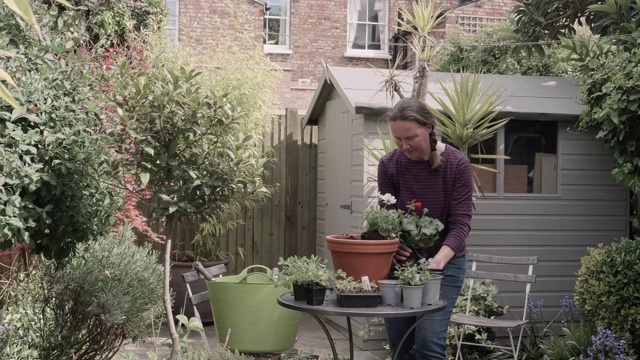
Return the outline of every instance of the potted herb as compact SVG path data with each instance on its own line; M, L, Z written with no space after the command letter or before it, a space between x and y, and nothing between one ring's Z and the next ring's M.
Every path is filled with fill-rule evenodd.
M403 307L408 308L421 308L423 292L425 284L429 282L430 278L430 272L425 267L415 263L406 263L396 267L396 274L402 286L403 300Z
M350 276L347 276L345 272L340 269L336 270L337 277L334 286L338 303L342 307L376 307L380 302L381 297L376 283L369 282L367 277L359 281Z
M330 235L326 237L327 247L330 251L335 268L344 270L347 275L357 279L367 275L371 281L378 281L387 278L393 257L400 243L407 245L414 248L431 246L438 237L440 232L444 227L440 221L426 216L427 209L422 207L421 203L414 201L406 205L406 209L399 209L396 204L397 200L390 194L377 194L378 203L366 209L363 213L363 218L365 225L365 231L360 234L342 235Z
M417 266L421 268L429 274L429 280L424 286L422 300L422 305L432 305L438 303L440 299L440 295L441 283L444 276L444 271L436 269L429 269L428 266L432 259L427 260L423 258L418 261Z
M278 263L281 268L278 274L277 286L285 286L293 289L294 297L295 301L304 301L311 302L315 305L321 305L324 301L324 295L330 279L333 279L333 273L326 265L328 260L312 254L308 257L291 256L286 259L280 257ZM314 301L313 292L317 293L318 298ZM318 299L320 294L322 299Z

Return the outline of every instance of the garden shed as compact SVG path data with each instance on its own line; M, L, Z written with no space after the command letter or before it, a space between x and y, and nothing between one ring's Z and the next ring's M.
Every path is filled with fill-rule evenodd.
M485 143L486 151L506 155L510 158L485 165L496 167L500 173L480 172L485 195L477 196L468 247L472 251L496 255L539 256L539 264L534 272L539 278L532 288L532 300L543 300L550 320L560 308L560 300L566 296L572 296L581 257L587 254L587 248L627 235L629 231L629 189L610 181L612 155L596 137L597 131L579 131L574 124L585 107L576 101L580 86L576 80L558 77L482 75L482 87L499 91L504 99L498 118L508 117L512 118L492 141ZM360 232L362 225L361 216L364 209L373 202L377 189L375 178L375 161L362 149L365 141L380 144L378 127L387 132L387 126L379 119L399 100L390 96L382 89L386 71L372 68L347 68L326 66L324 76L317 89L303 122L307 126L318 126L317 219L316 254L331 259L325 247L325 235ZM441 87L451 85L453 73L431 73L428 87L435 95L445 97ZM411 94L412 73L400 73L405 93ZM508 288L500 298L501 303L521 309L521 304L510 303ZM429 98L427 104L438 110L437 103Z

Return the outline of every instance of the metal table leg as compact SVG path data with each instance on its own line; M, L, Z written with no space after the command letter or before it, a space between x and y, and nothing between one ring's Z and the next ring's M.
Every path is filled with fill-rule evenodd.
M401 340L393 355L392 360L397 360L398 355L401 348L405 341L412 331L416 328L419 323L424 317L424 315L419 317L418 317L414 323L412 325L405 333L401 339Z
M349 352L350 356L349 358L350 360L354 360L354 349L352 332L352 328L351 324L350 317L347 316L346 318L347 322L347 326L349 343Z
M323 322L318 316L318 315L311 313L310 315L316 320L321 327L327 337L328 340L331 347L332 352L334 360L338 360L337 350L336 349L334 341L329 331L326 326ZM353 359L353 350L351 347L351 359ZM349 327L349 332L350 330L350 325L349 318L347 318ZM351 343L351 334L350 336L350 345Z

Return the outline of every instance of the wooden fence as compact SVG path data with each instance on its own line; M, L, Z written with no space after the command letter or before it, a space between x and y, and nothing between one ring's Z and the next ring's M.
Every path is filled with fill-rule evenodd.
M316 214L317 142L317 135L314 127L304 129L296 109L287 109L286 113L280 116L273 122L271 132L265 137L265 146L273 152L275 160L270 167L264 184L276 186L276 191L265 203L243 209L244 216L240 224L236 229L227 232L215 239L218 253L231 255L230 272L236 274L247 266L259 264L272 268L277 265L278 258L293 255L308 255L315 252ZM179 245L173 248L178 251L189 251L191 247L190 242L194 237L197 224L186 222L174 227L172 242ZM157 249L161 250L162 246L158 245Z

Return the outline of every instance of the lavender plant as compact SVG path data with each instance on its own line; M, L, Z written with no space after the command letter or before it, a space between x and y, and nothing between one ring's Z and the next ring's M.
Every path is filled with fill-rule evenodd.
M597 331L597 335L592 337L592 344L587 351L589 356L580 355L580 360L633 360L628 354L628 348L625 340L616 340L615 336L611 330L598 326Z

